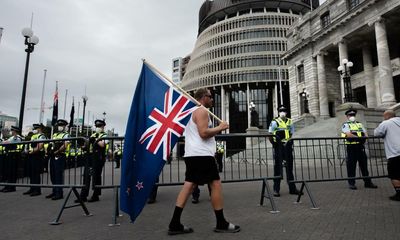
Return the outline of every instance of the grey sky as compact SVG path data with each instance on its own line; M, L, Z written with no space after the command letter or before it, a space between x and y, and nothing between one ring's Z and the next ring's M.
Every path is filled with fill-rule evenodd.
M78 103L84 93L84 87L87 86L88 103L87 108L91 113L89 120L91 124L94 118L103 118L102 112L106 112L108 129L113 127L123 136L134 89L142 63L140 59L144 58L160 69L167 76L171 76L171 59L178 56L184 56L192 51L197 37L198 11L204 0L44 0L0 0L0 27L4 28L0 46L0 111L13 116L19 116L19 112L26 55L21 30L30 25L31 12L34 12L33 30L40 40L31 57L26 99L26 108L39 108L43 76L43 70L47 69L46 87L44 100L46 106L51 106L55 87L55 82L59 80L59 118L63 117L64 110L65 90L68 89L68 100L66 110L66 118L68 121L72 102L72 96L75 96L76 114ZM24 117L24 126L39 121L39 110L26 110ZM46 110L45 119L51 118L51 110ZM82 102L79 115L82 116Z
M48 69L46 78L45 99L46 106L51 106L55 87L55 81L59 81L59 117L63 118L65 94L65 89L69 89L66 116L68 121L73 97L80 102L86 84L88 97L87 108L95 118L102 118L105 110L108 128L114 127L119 133L123 135L134 90L142 64L141 59L145 58L169 77L171 73L171 59L177 56L182 56L191 52L195 43L197 31L198 13L202 0L148 0L144 1L132 0L34 0L2 0L0 4L0 26L4 28L0 46L0 111L19 117L19 112L26 55L21 29L30 25L31 12L34 12L33 31L41 39L31 56L26 102L26 106L39 108L44 69ZM24 126L39 121L39 110L26 110L24 117ZM46 110L44 119L51 118L51 110ZM90 116L90 124L94 117ZM82 115L82 102L80 111Z

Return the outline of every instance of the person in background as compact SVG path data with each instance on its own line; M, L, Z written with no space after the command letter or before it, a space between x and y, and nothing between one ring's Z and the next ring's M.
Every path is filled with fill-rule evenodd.
M29 170L30 184L40 184L41 178L40 180L40 175L43 169L43 159L45 154L44 149L44 143L40 142L36 143L35 141L45 140L46 138L43 132L43 128L44 128L43 124L39 123L40 124L33 124L33 134L30 140L35 142L30 144L29 149ZM23 193L25 195L36 196L41 195L41 188L38 186L32 186L29 190Z
M5 175L5 182L10 183L16 183L17 177L18 162L20 162L21 157L21 153L23 149L23 145L21 144L11 144L13 145L8 145L4 146L5 150L5 170L6 168ZM22 137L19 135L20 131L19 127L13 126L11 128L11 137L10 137L3 143L18 143L23 141ZM3 192L15 192L17 187L13 186L6 186L1 190L0 191Z
M66 129L68 124L67 120L58 119L56 123L57 131L58 132L54 133L52 139L54 140L58 140L53 143L52 149L52 153L50 157L50 173L51 181L53 185L64 185L64 172L69 151L69 141L59 141L63 139L69 138L69 134ZM50 198L53 200L58 200L63 198L63 188L59 187L53 187L52 193L46 196L46 198Z
M396 117L394 110L386 110L383 115L384 120L374 131L374 135L384 138L385 151L386 157L388 161L387 168L388 172L388 176L390 179L395 191L395 195L388 197L394 201L400 201L400 117Z
M273 146L274 152L274 176L282 176L283 164L283 160L287 161L285 166L287 182L289 187L289 194L293 194L296 195L301 194L294 183L290 182L290 181L294 180L293 169L293 142L288 141L294 133L294 127L291 119L287 117L287 111L286 107L282 106L278 108L279 116L271 121L269 128L269 132L275 135L276 137L271 137L270 140ZM272 194L276 197L280 197L280 185L281 179L274 179L274 183L273 187L274 193ZM280 141L277 140L278 137Z
M367 163L367 156L365 152L365 148L364 144L366 139L362 137L367 137L368 135L361 122L356 121L356 117L357 111L354 109L350 109L345 112L345 114L348 120L342 124L342 132L341 136L345 138L345 143L347 151L347 162L346 160L348 177L351 178L356 176L356 166L358 161L359 167L364 178L364 188L378 188L374 183L373 185L371 178L368 178L369 175ZM355 183L355 179L348 179L349 189L353 190L357 190Z

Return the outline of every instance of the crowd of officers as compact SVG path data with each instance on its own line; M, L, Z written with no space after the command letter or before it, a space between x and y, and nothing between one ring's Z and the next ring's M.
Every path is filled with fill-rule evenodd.
M346 163L348 179L348 187L352 190L357 190L357 186L355 185L356 169L357 163L358 163L363 179L365 188L377 188L369 176L367 164L367 157L364 144L368 136L366 130L362 124L356 120L357 111L354 109L350 109L345 112L347 119L342 126L341 137L345 138L346 153ZM270 141L274 149L274 176L282 176L283 167L285 167L285 171L290 194L296 195L301 194L292 181L294 180L293 169L293 141L288 141L294 135L294 126L292 120L287 117L287 109L283 106L278 108L279 116L272 120L269 128L269 132L277 137L270 137ZM274 179L273 192L274 197L280 197L280 186L281 178L277 179Z
M54 186L51 193L45 197L54 200L58 200L63 198L64 173L66 168L84 166L83 177L83 187L81 191L81 200L92 202L98 201L102 191L98 188L94 188L95 185L101 185L101 177L103 169L109 150L109 141L100 139L108 137L104 129L106 124L104 120L99 119L95 121L95 132L86 140L69 141L68 124L66 120L60 119L56 122L55 133L52 135L51 142L42 141L47 139L44 133L44 124L33 124L33 130L25 139L20 135L22 130L15 126L11 127L9 139L0 139L0 179L0 183L6 183L10 184L3 187L0 192L16 192L16 186L11 184L16 184L18 177L29 177L29 183L32 186L22 194L32 196L38 196L42 194L40 184L42 184L41 178L41 174L45 172L49 172L51 182ZM122 148L119 144L113 153L118 169L122 156ZM90 199L88 198L92 182L93 193ZM28 144L22 141L30 141ZM23 169L23 173L21 173L20 169Z

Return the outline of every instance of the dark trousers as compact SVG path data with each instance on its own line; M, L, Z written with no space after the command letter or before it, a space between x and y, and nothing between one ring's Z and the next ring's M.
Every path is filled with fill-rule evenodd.
M0 152L0 182L4 182L6 178L6 172L5 165L6 157L5 152L1 151L3 152Z
M290 192L295 191L296 187L294 183L290 183L289 181L294 180L293 169L293 146L291 142L290 143L286 143L278 144L276 143L273 145L274 149L274 176L282 176L283 168L283 160L287 161L286 162L285 168L286 172L286 176ZM279 193L280 189L280 185L281 179L274 179L273 189L274 191Z
M355 177L356 175L356 169L357 161L361 172L362 176L369 176L369 174L367 164L367 158L364 145L360 144L348 144L347 147L347 161L346 163L347 167L347 171L348 177ZM364 182L367 184L371 183L371 179L369 178L363 178ZM347 181L350 185L354 185L355 183L355 179L351 179Z
M117 155L115 156L116 168L120 168L121 156L122 155Z
M157 183L159 182L159 178L157 178L156 181L155 185L153 187L151 192L149 196L149 200L156 200L158 190L158 186Z
M64 183L64 173L66 161L66 157L65 155L61 155L57 157L53 156L50 160L50 175L51 181L53 185L63 185ZM58 197L63 195L63 188L61 187L53 187L53 194Z
M5 177L5 182L10 183L16 183L17 177L17 173L18 163L20 160L21 156L19 152L9 152L6 157L5 162L5 170L6 168ZM4 188L11 190L15 190L17 188L14 186L8 186Z
M83 179L84 183L84 187L82 188L81 195L82 198L87 198L89 191L91 182L92 182L93 192L93 197L97 197L102 194L101 193L101 189L99 188L95 188L96 185L101 185L102 172L105 162L105 156L104 156L100 154L92 153L89 157L84 169L84 177Z
M40 152L38 153L34 153L29 156L30 172L30 183L33 184L39 184L41 183L41 179L40 175L42 170L43 164L44 152ZM41 193L41 188L36 186L30 188L31 192L36 192Z

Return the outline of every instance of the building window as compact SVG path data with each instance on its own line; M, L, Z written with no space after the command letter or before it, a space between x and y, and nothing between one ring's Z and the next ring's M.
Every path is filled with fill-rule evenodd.
M349 8L350 9L352 9L359 5L360 1L361 0L348 0Z
M327 12L322 15L321 16L321 24L322 28L323 28L327 27L330 23L330 16L329 11Z
M179 66L179 60L175 60L174 62L173 60L173 66L174 68Z
M304 65L302 65L304 64L300 65L297 67L297 71L298 83L304 82L305 80L304 69Z

